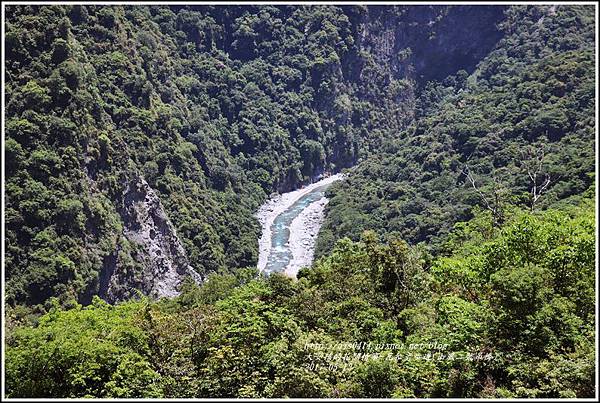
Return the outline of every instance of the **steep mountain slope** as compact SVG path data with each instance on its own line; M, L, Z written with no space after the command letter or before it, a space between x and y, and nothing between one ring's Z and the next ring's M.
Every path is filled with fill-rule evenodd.
M269 398L593 398L597 393L595 284L597 238L594 166L595 54L594 7L562 5L556 6L464 7L433 6L371 7L187 7L7 6L6 46L6 222L5 391L10 398ZM277 273L262 277L255 268L258 226L251 214L271 191L289 189L324 171L350 167L345 182L331 188L327 220L318 240L321 257L293 279Z
M317 253L322 254L331 249L335 240L347 236L357 240L364 229L374 229L389 240L399 237L412 243L425 242L437 250L455 222L470 219L474 205L492 211L498 225L503 219L503 210L512 204L537 209L553 206L585 191L594 181L595 142L594 137L594 11L592 7L552 7L512 7L500 26L505 35L492 52L482 60L472 74L462 71L439 82L429 82L419 90L414 124L383 146L377 154L358 165L345 183L331 188L330 211L320 235Z
M379 148L385 138L396 136L413 119L415 79L431 76L421 57L408 48L423 49L447 61L447 72L472 65L499 38L493 23L502 17L503 8L395 7L389 9L357 7L128 7L72 6L11 6L7 8L6 45L7 277L8 303L38 304L53 296L88 303L96 293L111 301L132 296L137 289L155 296L171 295L187 274L200 280L208 273L256 265L258 226L251 214L272 190L289 190L317 174L353 165L359 157ZM467 40L484 25L489 34L476 43ZM447 41L464 44L459 47L447 47ZM451 28L461 20L461 31Z

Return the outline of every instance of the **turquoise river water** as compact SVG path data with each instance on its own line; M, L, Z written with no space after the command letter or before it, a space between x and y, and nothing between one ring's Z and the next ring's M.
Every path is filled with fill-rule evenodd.
M308 206L324 197L326 188L331 184L327 184L318 187L304 195L288 208L277 216L271 226L271 250L264 270L266 273L283 272L292 259L292 254L289 243L290 233L290 225L295 218Z

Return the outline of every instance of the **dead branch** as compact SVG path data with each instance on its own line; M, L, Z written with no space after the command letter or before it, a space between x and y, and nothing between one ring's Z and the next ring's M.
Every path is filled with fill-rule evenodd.
M556 178L553 180L550 174L544 171L544 163L545 153L544 146L543 144L534 152L529 149L521 152L521 157L526 169L528 177L530 178L531 185L530 208L533 212L538 201L547 189L551 183L555 182Z
M493 202L490 202L486 196L477 185L474 177L467 163L465 166L461 172L463 174L464 174L471 184L471 185L485 205L486 209L490 211L494 219L494 225L498 226L502 223L504 219L502 209L502 203L501 196L499 190L500 184L495 176L493 177L494 184L492 194L493 198Z

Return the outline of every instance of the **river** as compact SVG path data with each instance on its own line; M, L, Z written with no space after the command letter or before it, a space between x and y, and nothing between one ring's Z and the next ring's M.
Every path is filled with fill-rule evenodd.
M335 174L297 190L279 195L267 201L257 212L257 217L262 227L262 235L259 241L259 258L258 267L264 273L283 272L291 277L295 277L299 269L312 263L316 238L324 218L324 210L328 201L325 195L325 191L333 182L342 178L342 174Z

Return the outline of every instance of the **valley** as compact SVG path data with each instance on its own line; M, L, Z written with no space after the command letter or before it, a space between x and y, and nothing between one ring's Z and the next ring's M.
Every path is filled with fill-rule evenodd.
M466 4L239 3L30 3L15 1L3 5L3 326L3 399L283 399L292 398L457 399L597 399L597 270L597 4L591 2Z

